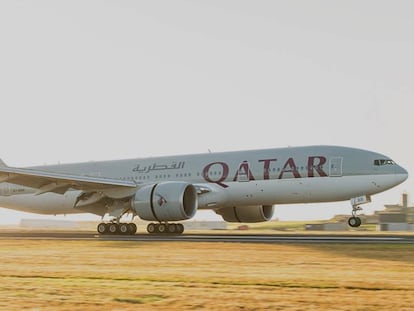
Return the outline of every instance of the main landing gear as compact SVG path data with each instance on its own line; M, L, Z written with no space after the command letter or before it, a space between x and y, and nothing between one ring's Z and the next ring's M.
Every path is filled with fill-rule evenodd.
M110 223L101 223L97 226L97 230L99 234L116 234L129 235L133 235L137 232L137 227L135 223L119 223L114 222Z
M184 225L179 223L151 223L147 225L147 230L149 234L167 234L171 235L176 234L182 234L184 231Z
M137 227L135 223L123 223L111 222L109 223L101 223L97 226L97 230L99 234L104 235L134 235L137 231ZM177 235L184 233L184 225L179 223L150 223L147 227L148 233L154 235L158 234Z

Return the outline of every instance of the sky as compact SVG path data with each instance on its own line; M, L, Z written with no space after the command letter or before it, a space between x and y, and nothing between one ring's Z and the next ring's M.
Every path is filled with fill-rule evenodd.
M0 55L1 159L11 166L23 166L167 155L323 144L357 147L386 154L413 174L412 118L414 110L414 1L299 1L228 0L212 1L126 1L122 0L104 1L25 1L5 0L0 2ZM350 202L321 204L276 206L275 218L283 219L327 219L336 214L350 214ZM400 202L401 192L414 193L414 178L410 177L405 183L373 198L373 202L364 208L367 213L382 209L384 204ZM35 215L0 209L0 223L16 223L21 218L34 218Z

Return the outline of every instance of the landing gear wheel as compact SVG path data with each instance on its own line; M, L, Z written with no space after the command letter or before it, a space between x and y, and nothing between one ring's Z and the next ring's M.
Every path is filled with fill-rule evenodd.
M147 232L151 234L154 234L157 230L156 225L153 223L149 223L151 224L148 224L147 228Z
M108 230L107 224L103 223L101 223L97 226L97 230L99 234L105 234L109 231Z
M129 223L128 225L129 229L129 233L132 235L134 235L137 231L137 225L134 223Z
M167 225L168 233L172 234L176 233L177 229L177 228L176 224L169 224Z
M129 225L125 223L121 223L120 225L119 223L119 232L122 234L126 235L130 233L130 230Z
M175 224L176 226L176 231L178 234L182 234L184 231L184 225L182 224Z
M164 223L151 223L147 225L147 230L149 234L182 234L184 231L184 227L182 224L168 223L170 224Z
M348 222L349 226L355 228L360 226L361 224L361 219L358 217L353 216L348 219Z
M118 223L113 222L111 223L102 223L98 224L97 229L98 233L102 235L104 234L108 234L115 235L113 234L131 235L135 234L137 230L137 227L135 223L122 223L118 224Z
M114 223L111 223L110 225L109 223L108 230L110 234L114 234L118 232L119 228L120 227L116 224Z
M352 218L351 216L348 220L348 225L353 228L356 228L360 226L362 222L360 217L358 217L358 211L359 213L362 209L360 206L352 204ZM351 202L353 201L352 199Z
M160 233L165 233L167 229L167 226L164 224L162 223L158 225L158 230L156 230Z

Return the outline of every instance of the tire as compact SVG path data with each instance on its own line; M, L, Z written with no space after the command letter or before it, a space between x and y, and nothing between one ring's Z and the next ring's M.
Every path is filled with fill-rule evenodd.
M103 223L100 223L99 225L98 223L97 230L99 234L104 234L108 233L108 228L107 224Z
M109 224L108 228L108 232L111 234L116 234L118 232L119 228L120 227L116 224L114 223L110 223L112 224Z
M177 229L177 228L176 224L168 224L167 228L168 232L168 233L172 234L176 233Z
M176 224L176 231L178 234L182 234L184 231L184 225L179 223L180 224Z
M129 233L132 235L134 235L137 231L137 225L134 223L129 223L128 225L129 229Z
M151 223L147 225L147 231L148 233L153 234L156 232L156 225L153 223Z
M130 234L130 228L128 224L124 223L123 223L119 225L119 231L120 233L125 235Z
M162 234L166 232L167 228L167 226L165 224L161 223L160 225L159 223L158 229L158 233L161 233Z
M348 220L348 225L351 227L355 228L360 226L361 225L361 221L359 217L350 217Z

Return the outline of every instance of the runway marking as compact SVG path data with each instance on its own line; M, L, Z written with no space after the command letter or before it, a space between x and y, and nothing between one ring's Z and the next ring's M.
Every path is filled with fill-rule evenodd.
M221 242L244 243L348 243L352 244L373 243L378 244L385 243L400 244L405 243L414 244L414 238L396 237L351 237L353 236L347 237L308 236L284 236L274 235L270 236L266 235L185 235L181 236L146 236L122 237L97 237L101 240L118 240L141 241L148 242L159 241L172 242L176 241L187 242Z
M294 243L298 244L302 243L327 244L325 243L356 244L414 244L414 235L375 235L369 234L356 236L343 234L328 235L284 234L208 234L187 234L171 236L167 235L160 235L138 234L132 236L124 235L99 235L94 233L82 232L78 232L28 231L0 231L0 239L52 240L74 240L97 241L122 241L157 242L216 242L239 243Z

